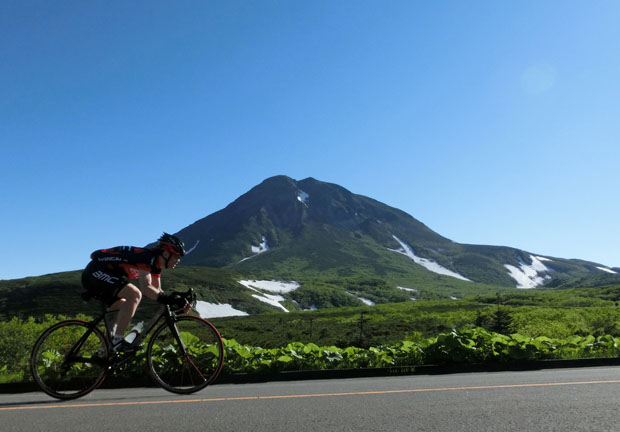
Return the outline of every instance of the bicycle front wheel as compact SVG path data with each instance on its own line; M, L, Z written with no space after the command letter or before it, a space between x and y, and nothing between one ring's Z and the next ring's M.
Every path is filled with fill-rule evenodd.
M168 391L183 394L189 394L202 389L213 382L219 374L222 368L224 357L224 347L220 334L210 322L194 316L180 316L174 318L173 324L165 323L156 329L148 344L147 351L147 359L149 371L155 382Z
M106 369L105 361L108 351L108 346L103 334L96 328L90 328L88 323L80 320L66 320L58 323L49 328L39 337L33 349L30 360L31 373L35 381L44 392L53 397L60 399L72 399L84 396L99 386L104 381Z

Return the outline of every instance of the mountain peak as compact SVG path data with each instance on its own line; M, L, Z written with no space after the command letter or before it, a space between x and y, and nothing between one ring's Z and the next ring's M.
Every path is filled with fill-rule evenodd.
M262 185L268 185L281 183L296 184L296 180L289 177L285 175L277 175L264 179L259 186Z
M495 285L530 287L546 284L553 279L586 276L590 273L601 272L600 266L575 260L550 259L541 266L536 266L535 255L509 247L466 245L456 243L436 233L407 213L367 197L355 194L341 186L309 177L298 181L285 175L277 175L266 179L223 209L204 218L185 228L178 233L191 250L183 261L184 265L199 265L217 267L231 267L258 273L270 273L275 277L299 268L321 275L329 274L340 275L357 271L380 278L388 274L408 274L409 270L403 270L403 266L413 266L413 273L426 272L437 273L448 279L456 279L464 283L479 282Z

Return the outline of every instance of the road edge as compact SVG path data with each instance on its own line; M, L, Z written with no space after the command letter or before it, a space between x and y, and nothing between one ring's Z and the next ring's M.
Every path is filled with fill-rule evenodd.
M355 378L370 377L382 377L412 375L434 375L460 373L470 373L537 370L542 369L619 366L620 358L615 357L611 358L600 358L548 360L502 363L425 365L400 366L377 368L340 369L320 370L288 371L247 374L222 374L213 385L222 384L231 384L254 383L278 381ZM150 379L145 371L144 377L133 379L108 377L100 388L144 387L152 387L156 386ZM22 393L40 390L34 382L26 382L24 383L8 383L0 384L0 393Z

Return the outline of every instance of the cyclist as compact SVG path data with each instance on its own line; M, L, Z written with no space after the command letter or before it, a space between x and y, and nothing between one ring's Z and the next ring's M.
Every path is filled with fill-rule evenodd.
M124 333L134 315L143 295L164 304L170 305L176 309L184 308L186 313L190 306L186 300L175 294L168 294L163 292L160 278L162 269L166 268L173 269L185 254L183 242L176 236L164 233L153 248L142 248L130 246L121 246L108 249L97 250L91 254L91 261L84 270L82 276L82 286L88 292L87 297L93 297L102 301L111 310L118 310L116 322L112 327L113 336L112 345L113 351L122 351L128 348L128 343L123 340ZM138 279L137 285L129 281Z

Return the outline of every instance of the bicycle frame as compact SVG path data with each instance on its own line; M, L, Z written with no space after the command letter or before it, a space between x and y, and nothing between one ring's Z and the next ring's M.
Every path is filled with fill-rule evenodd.
M167 322L181 346L185 348L181 341L180 336L176 327L173 319L175 315L170 309L168 305L162 305L159 310L148 322L145 326L144 330L138 334L134 340L131 344L132 347L138 347L147 336L157 325L162 318Z
M88 330L84 334L71 349L62 365L64 368L69 363L76 361L93 362L99 363L111 368L120 365L134 355L136 351L131 352L119 359L107 359L109 360L91 358L87 359L76 356L75 353L79 352L82 346L92 333L93 329L97 328L103 320L106 329L105 336L109 347L111 344L111 336L112 331L108 317L119 312L116 310L109 311L104 309L104 312L88 323ZM144 330L137 335L130 345L133 348L139 347L148 334L154 329L162 318L167 322L175 338L181 347L185 356L185 348L177 328L174 324L173 318L174 314L170 309L168 305L162 305L158 311L148 322Z
M86 340L89 338L93 331L105 317L107 315L104 313L94 320L88 324L88 329L75 344L71 349L67 355L61 366L64 370L68 364L75 361L93 361L92 358L87 359L79 357L75 353L79 352ZM106 339L108 336L106 333Z
M131 343L130 347L135 348L139 347L147 336L155 329L163 318L170 328L175 338L185 354L185 345L182 340L173 319L175 315L170 309L169 305L161 305L157 312L146 324L144 329L136 337ZM103 321L106 328L105 335L110 345L112 331L109 320L106 318L110 315L118 313L117 309L110 311L105 310L101 315L89 324L89 328L95 328ZM89 330L76 345L75 349L78 349L91 332ZM121 362L112 360L110 364L111 366ZM135 355L135 350L130 354ZM123 359L130 357L126 355Z

